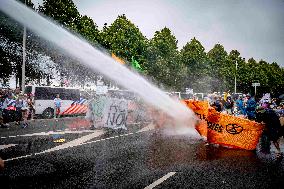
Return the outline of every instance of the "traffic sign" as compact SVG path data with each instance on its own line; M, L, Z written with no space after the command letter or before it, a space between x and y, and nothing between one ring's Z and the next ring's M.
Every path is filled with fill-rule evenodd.
M260 86L260 83L252 83L252 86L257 87L255 86Z
M193 89L189 88L186 88L186 94L193 94Z

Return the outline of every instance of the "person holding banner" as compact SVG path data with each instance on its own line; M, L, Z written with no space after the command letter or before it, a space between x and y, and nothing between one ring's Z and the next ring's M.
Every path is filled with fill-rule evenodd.
M221 101L220 97L215 96L213 102L212 107L215 108L216 111L221 112L223 108L223 105Z
M265 124L265 128L264 130L261 138L260 141L261 152L265 153L269 153L270 151L270 141L272 141L277 150L277 155L280 156L281 154L280 146L279 144L279 140L281 136L281 127L279 118L275 111L271 109L268 102L265 102L266 105L258 108L258 111L256 117L256 121L260 122Z

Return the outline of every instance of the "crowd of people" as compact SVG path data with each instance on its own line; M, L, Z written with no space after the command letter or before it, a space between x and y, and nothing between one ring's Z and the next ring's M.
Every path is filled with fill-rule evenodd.
M28 124L27 120L29 119L33 119L34 111L34 104L32 96L27 94L23 94L19 88L17 88L13 90L8 88L9 89L0 89L0 126L3 127L9 127L9 123L15 121L16 121L16 124L20 125L24 128L28 126Z
M256 99L249 94L239 95L232 95L228 92L227 91L224 95L210 94L207 98L211 106L215 108L217 111L228 114L236 116L240 116L252 120L256 120L256 116L258 109L264 108L267 109L272 109L277 113L279 117L284 116L284 103L279 100L281 99L272 98L274 99Z

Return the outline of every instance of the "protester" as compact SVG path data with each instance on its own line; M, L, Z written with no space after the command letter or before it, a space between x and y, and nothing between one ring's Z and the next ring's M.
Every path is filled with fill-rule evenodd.
M9 126L9 122L11 122L15 120L16 110L15 103L15 99L14 101L12 93L8 93L7 96L4 101L2 106L3 112L2 110L3 124L2 126L4 127L8 127Z
M270 141L272 141L277 150L277 155L281 155L281 152L279 143L279 139L281 135L281 127L279 118L274 110L271 109L269 105L267 106L268 105L260 107L259 106L256 118L256 121L260 122L265 124L265 128L261 137L260 142L261 152L266 153L270 153ZM265 104L268 104L268 102L265 102Z
M248 94L246 95L248 99L246 105L246 109L245 109L247 116L247 118L251 120L255 120L256 114L256 107L257 105L255 99L253 97L252 98L250 94Z
M33 117L35 113L34 103L33 98L30 94L27 99L28 107L29 117L32 121L33 119Z
M59 117L61 105L61 100L59 94L57 94L55 99L54 100L54 106L55 104L54 113L54 118Z
M215 111L221 112L223 108L223 106L219 97L215 96L214 97L212 107L213 107L217 110Z
M20 121L22 120L22 108L24 107L24 103L23 94L18 94L16 100L15 98L15 102L16 112L15 111L16 124L20 125Z
M226 102L228 97L232 96L230 94L230 90L229 90L225 92L224 97L224 101Z
M22 100L23 101L23 105L21 109L22 117L22 122L23 120L22 124L22 128L26 128L28 125L27 121L29 113L28 101L27 96L26 94L25 94Z
M235 102L237 109L238 113L242 115L243 115L247 114L245 113L245 109L243 100L241 96L239 96L237 100Z
M232 115L233 109L233 102L231 98L231 96L227 96L226 99L226 101L224 103L224 108L226 113Z

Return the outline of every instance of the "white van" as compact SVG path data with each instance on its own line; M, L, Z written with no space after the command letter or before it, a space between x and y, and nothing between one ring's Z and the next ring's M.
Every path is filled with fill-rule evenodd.
M43 117L44 118L52 118L54 115L54 99L58 93L62 102L60 111L62 112L64 111L71 106L71 104L80 99L80 90L75 88L58 87L44 86L26 86L25 89L25 94L30 94L34 97L34 101L35 115L39 115Z

